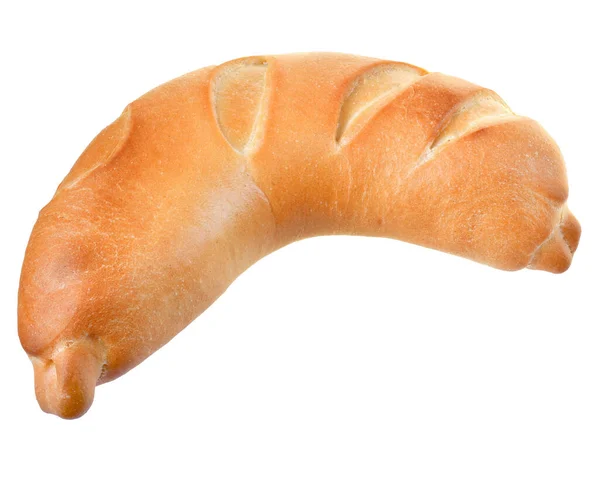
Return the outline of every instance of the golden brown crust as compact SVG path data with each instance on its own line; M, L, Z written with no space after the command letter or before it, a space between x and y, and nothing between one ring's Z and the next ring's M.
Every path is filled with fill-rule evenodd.
M122 115L92 141L41 213L27 248L19 294L19 336L34 365L37 397L44 410L65 417L78 417L92 404L94 385L116 378L152 354L206 309L243 270L271 251L299 239L322 234L355 234L392 237L456 254L508 271L528 267L562 273L568 267L579 240L580 226L566 207L567 187L565 167L558 147L537 122L515 115L495 93L468 82L401 63L347 55L321 53L245 58L193 72L152 90L128 106Z

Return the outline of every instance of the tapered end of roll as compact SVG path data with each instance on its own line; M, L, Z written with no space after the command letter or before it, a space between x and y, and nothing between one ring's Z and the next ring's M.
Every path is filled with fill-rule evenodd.
M36 357L30 357L34 367L36 397L42 410L65 419L75 419L85 414L93 402L95 388L102 371L103 360L97 344L88 340L73 343L57 350L50 360Z
M536 250L528 267L531 269L543 270L555 273L563 273L570 267L573 256L578 246L581 233L581 227L578 221L572 213L565 207L561 220L550 236Z

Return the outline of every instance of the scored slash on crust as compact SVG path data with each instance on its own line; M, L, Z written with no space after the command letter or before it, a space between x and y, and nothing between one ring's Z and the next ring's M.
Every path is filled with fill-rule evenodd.
M219 129L230 146L240 154L249 155L255 152L260 145L263 138L269 92L268 83L268 60L262 57L249 57L223 64L215 69L211 85L211 99L214 115Z
M342 146L350 142L375 115L379 111L428 72L408 64L396 63L390 63L375 66L357 77L352 83L346 94L341 106L335 140L338 145Z
M452 109L441 123L437 134L426 148L418 160L408 173L408 177L425 164L434 158L440 150L468 134L503 121L515 120L521 118L513 113L507 105L494 91L482 89Z

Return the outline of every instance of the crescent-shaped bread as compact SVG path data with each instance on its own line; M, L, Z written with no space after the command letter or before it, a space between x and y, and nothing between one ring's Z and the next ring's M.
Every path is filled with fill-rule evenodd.
M566 206L568 188L564 162L556 144L536 121L514 114L494 92L468 82L401 63L348 55L319 53L244 58L192 72L154 89L129 105L118 119L99 134L86 149L39 216L26 251L19 293L19 336L33 363L37 397L42 409L66 418L80 417L91 405L96 385L119 377L161 347L215 301L241 272L267 254L294 241L318 235L347 234L395 238L458 255L505 270L540 269L558 273L568 269L580 235L580 226Z

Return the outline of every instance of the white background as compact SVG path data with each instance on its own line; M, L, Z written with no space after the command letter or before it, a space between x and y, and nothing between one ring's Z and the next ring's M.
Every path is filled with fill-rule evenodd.
M599 37L594 2L425 1L267 2L150 2L3 2L1 7L0 146L1 243L0 254L0 477L88 478L105 477L302 478L600 478L600 333L598 297L600 254L598 120ZM194 69L248 55L297 51L338 51L404 61L458 76L497 90L516 112L535 118L555 137L566 158L571 189L570 206L583 225L583 237L571 269L561 276L529 271L506 273L451 256L390 240L342 237L311 239L278 251L246 271L206 313L150 359L117 381L100 387L89 414L72 422L41 413L34 398L32 369L17 337L16 301L19 272L26 243L37 214L88 142L132 100L156 85Z

